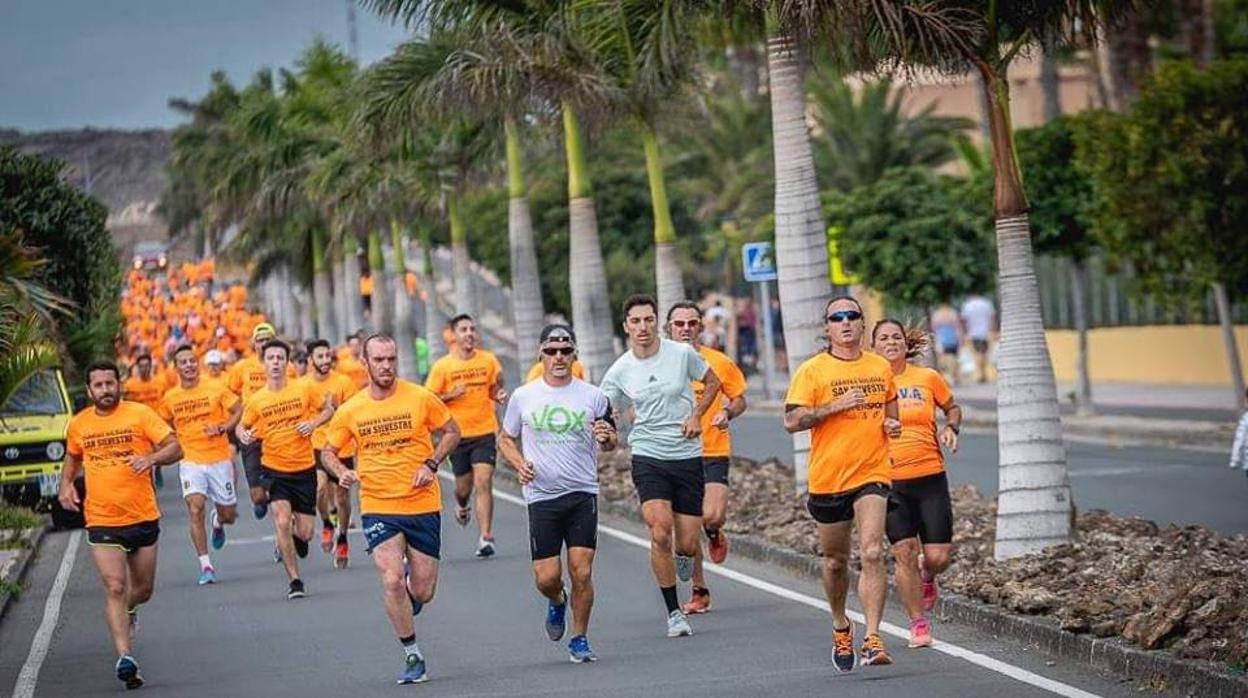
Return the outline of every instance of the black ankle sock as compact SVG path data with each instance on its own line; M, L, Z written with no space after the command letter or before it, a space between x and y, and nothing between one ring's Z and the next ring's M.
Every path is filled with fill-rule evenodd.
M670 586L668 587L661 587L661 590L668 613L679 609L679 604L677 594L676 586Z
M399 641L402 645L407 646L413 644L416 640L415 635L413 634L406 637L399 638Z
M692 593L696 595L701 594L709 594L709 588L701 586L692 586Z
M713 541L717 539L720 533L719 529L710 529L708 528L703 530L709 540Z
M328 518L324 517L322 519L323 528L333 528L333 522Z

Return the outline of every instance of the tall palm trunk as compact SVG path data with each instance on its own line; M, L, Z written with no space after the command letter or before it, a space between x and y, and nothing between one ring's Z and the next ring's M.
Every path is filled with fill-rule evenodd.
M314 336L328 339L332 342L337 342L339 333L335 325L335 315L333 307L334 298L332 293L330 275L326 263L324 233L318 229L314 229L311 234L313 273L313 301L316 313L316 325Z
M467 231L462 216L458 191L450 191L447 197L447 206L451 237L456 312L476 315L476 297L467 241Z
M1055 381L1041 317L1041 304L1033 258L1026 199L1013 141L1008 86L1005 76L985 71L983 81L989 106L994 165L994 209L999 265L999 291L1001 310L1001 339L998 351L998 434L1000 465L995 557L1004 559L1041 550L1052 545L1068 542L1072 531L1073 506L1064 450Z
M1214 283L1213 289L1220 327L1226 353L1230 366L1230 370L1237 403L1240 410L1248 409L1248 398L1245 394L1245 380L1240 361L1240 356L1234 332L1233 318L1231 312L1231 307L1225 286L1220 283Z
M544 307L529 204L523 170L521 147L517 126L513 118L508 118L505 124L506 148L509 186L509 203L508 222L513 314L518 357L524 357L535 351L544 318Z
M406 287L405 237L397 221L392 220L390 224L391 252L388 267L390 274L390 284L388 288L375 287L375 296L378 292L389 293L393 298L393 335L399 347L399 374L402 378L414 381L419 379L415 349L411 301Z
M429 350L429 359L431 363L445 353L445 347L442 340L442 324L438 304L434 266L432 262L432 236L427 226L421 229L421 250L418 281L425 290L424 309L424 334Z
M1088 416L1094 413L1088 358L1088 329L1085 292L1087 276L1087 261L1082 258L1073 258L1070 269L1071 293L1074 325L1077 335L1077 348L1076 363L1077 383L1075 393L1076 411L1079 416Z
M1039 81L1042 89L1043 101L1043 114L1045 122L1051 121L1059 117L1062 112L1060 94L1061 81L1055 45L1053 41L1048 41L1043 48L1041 60Z
M346 332L356 332L364 327L364 310L360 287L361 270L359 260L358 239L352 234L347 234L344 238L344 285L345 305L347 316Z
M785 311L783 327L789 375L794 375L799 365L817 352L823 332L823 313L832 292L828 272L826 237L807 122L802 70L791 37L783 34L768 37L768 63L774 151L775 200L774 204L776 256L780 302ZM810 442L809 431L794 434L794 458L796 487L799 494L807 491L807 470Z
M304 287L295 283L294 292L298 306L299 318L298 323L301 338L305 340L316 338L316 331L314 307L314 302L310 288Z
M371 299L371 325L375 331L393 335L393 330L390 291L392 286L390 274L386 266L383 253L381 235L379 230L374 229L369 231L368 242L368 256L371 278L373 285Z
M302 333L302 304L300 300L296 282L289 262L282 265L280 279L280 291L284 297L284 301L287 326L287 330L290 336L305 337Z
M569 184L570 282L573 322L578 334L578 353L591 381L600 380L614 359L612 316L606 282L606 276L583 140L578 119L571 105L565 102L562 107Z
M664 318L672 305L685 299L685 294L676 241L676 233L671 215L657 136L651 124L642 122L641 127L647 173L652 203L654 222L655 264L657 299L659 306L659 318Z

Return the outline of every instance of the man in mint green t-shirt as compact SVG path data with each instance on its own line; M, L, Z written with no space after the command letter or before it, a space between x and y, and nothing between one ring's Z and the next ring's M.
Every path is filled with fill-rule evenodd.
M693 570L692 557L699 543L704 485L702 463L701 418L717 396L721 381L692 347L660 338L656 302L651 296L633 295L624 303L624 327L631 347L609 368L600 386L613 405L631 404L634 415L628 442L632 453L632 477L642 505L642 514L651 534L651 566L668 611L667 637L691 636L691 628L680 610L676 590L676 580L689 581ZM706 385L702 403L695 403L691 384L695 380ZM677 558L673 562L673 536Z

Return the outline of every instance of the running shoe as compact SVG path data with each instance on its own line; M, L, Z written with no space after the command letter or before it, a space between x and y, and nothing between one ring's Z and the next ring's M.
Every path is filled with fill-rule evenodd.
M677 554L675 557L675 562L676 574L679 580L683 582L687 582L692 578L694 566L694 562L692 557Z
M684 614L679 610L674 610L669 613L667 620L667 638L673 638L687 636L692 636L693 632Z
M124 683L128 690L133 690L141 687L145 683L139 672L138 664L131 655L122 655L118 660L115 667L117 678Z
M857 665L857 656L853 647L854 624L851 619L848 628L842 629L834 629L833 639L834 645L832 659L835 670L841 673L851 672Z
M295 599L304 598L306 594L305 586L301 579L296 578L290 581L287 597L289 599Z
M709 590L704 588L694 588L690 600L681 606L681 610L686 616L706 613L710 611L712 606Z
M935 577L929 577L925 570L921 570L921 584L922 606L925 611L930 611L936 604L939 595L937 583Z
M211 538L211 544L213 549L220 550L224 545L226 541L226 532L224 527L221 523L218 515L215 509L210 514L212 531Z
M256 519L260 520L264 519L267 514L269 506L268 501L253 504L253 512Z
M878 635L873 634L867 636L863 644L860 649L862 657L863 664L868 665L887 665L892 663L891 659Z
M462 527L466 527L469 522L471 511L469 507L459 506L456 507L455 518L456 522Z
M495 547L493 539L480 538L478 546L475 554L477 558L488 558L495 555Z
M344 569L348 566L349 558L349 545L346 535L338 535L334 556L334 565L336 569Z
M212 584L216 583L215 570L210 566L202 568L198 581L199 586Z
M711 561L716 564L722 564L726 559L729 549L729 541L726 532L721 529L714 538L710 538L708 546L708 555Z
M402 685L421 683L428 680L426 665L422 656L416 653L407 655L404 667L395 683Z
M321 530L320 541L323 552L330 553L334 546L334 529L333 525L325 521Z
M910 621L910 636L908 647L913 648L930 647L933 643L930 624L924 616Z
M566 613L568 600L568 596L566 588L561 591L563 598L563 602L557 604L553 601L549 601L545 624L546 633L550 640L555 641L561 640L565 633L566 629Z
M307 558L309 550L309 541L292 534L293 545L294 545L297 555L301 559Z
M571 662L578 663L594 662L598 659L595 653L593 652L585 635L576 635L569 641L568 648Z

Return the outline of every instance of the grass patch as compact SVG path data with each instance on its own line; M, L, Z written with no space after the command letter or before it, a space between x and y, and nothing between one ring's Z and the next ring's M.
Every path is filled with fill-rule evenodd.
M16 583L0 579L0 597L11 596L17 599L25 589L25 583Z
M28 508L4 504L0 504L0 529L12 529L21 530L39 527L42 523L40 518L35 512Z

